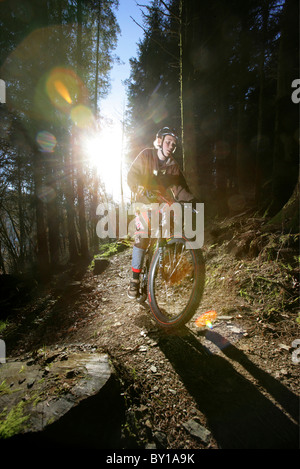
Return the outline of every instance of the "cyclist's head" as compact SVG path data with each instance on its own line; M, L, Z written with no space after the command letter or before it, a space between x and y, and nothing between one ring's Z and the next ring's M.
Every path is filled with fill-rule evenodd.
M154 142L154 145L156 149L160 149L162 152L164 140L167 136L174 137L171 139L175 142L174 143L172 151L173 153L176 151L176 147L178 142L178 136L176 130L176 129L168 127L164 127L158 131L156 135L156 138Z

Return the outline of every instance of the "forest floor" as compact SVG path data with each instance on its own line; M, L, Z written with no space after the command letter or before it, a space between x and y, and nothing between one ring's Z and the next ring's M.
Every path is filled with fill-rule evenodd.
M152 319L147 304L141 305L129 299L126 291L130 275L131 249L118 242L112 246L123 247L107 258L107 266L101 274L95 275L90 265L77 270L73 267L67 272L57 275L53 282L26 305L15 308L14 315L9 316L6 327L0 335L6 342L8 356L21 358L42 347L70 346L79 344L108 354L118 377L126 403L122 448L215 449L298 449L299 409L299 366L300 358L295 341L300 339L298 310L299 273L297 236L287 235L279 231L263 230L264 220L245 215L228 219L210 229L206 236L203 250L206 261L206 282L204 296L192 320L180 330L167 332L159 328ZM203 312L215 310L218 316L211 329L197 327L195 321Z

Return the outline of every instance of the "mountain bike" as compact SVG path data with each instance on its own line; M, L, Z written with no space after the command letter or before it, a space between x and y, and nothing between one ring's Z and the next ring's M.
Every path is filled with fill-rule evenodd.
M195 313L203 296L205 277L205 262L201 249L195 249L191 247L190 240L186 239L182 236L179 237L174 235L167 238L159 237L156 239L151 239L145 254L144 263L140 276L140 295L139 300L141 303L147 300L154 319L161 327L169 329L182 326L188 322ZM161 197L155 194L155 199L161 201ZM163 222L161 218L160 228Z

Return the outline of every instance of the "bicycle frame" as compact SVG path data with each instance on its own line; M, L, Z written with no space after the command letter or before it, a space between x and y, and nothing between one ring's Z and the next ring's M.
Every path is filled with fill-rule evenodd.
M155 223L155 231L157 237L151 238L145 253L144 263L140 278L140 294L139 301L142 302L148 300L151 312L154 318L159 325L164 328L171 328L180 326L184 324L191 318L201 299L204 287L205 269L203 256L200 250L196 250L192 247L188 247L190 241L183 236L175 234L175 229L173 224L173 231L165 238L166 228L172 230L171 225L163 226L163 222L166 222L166 217L159 215L159 229L157 233ZM171 217L167 219L167 223L171 222ZM169 203L164 198L163 203ZM162 213L163 208L160 207Z

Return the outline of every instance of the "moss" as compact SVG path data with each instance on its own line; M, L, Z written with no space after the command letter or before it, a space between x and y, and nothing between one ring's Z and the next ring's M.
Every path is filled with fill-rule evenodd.
M122 242L115 242L107 243L100 245L99 252L99 254L95 255L89 267L90 270L93 270L95 266L95 259L106 259L118 253L131 246L131 244L129 240L122 240Z
M4 439L9 438L16 434L21 432L25 427L25 423L30 416L24 415L24 408L25 402L20 402L7 413L5 409L0 415L0 439Z
M8 325L8 321L4 321L0 320L0 333L4 331Z
M118 251L118 245L115 243L107 244L105 244L100 247L100 256L98 257L106 258L111 256L117 253Z

